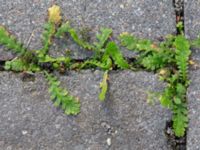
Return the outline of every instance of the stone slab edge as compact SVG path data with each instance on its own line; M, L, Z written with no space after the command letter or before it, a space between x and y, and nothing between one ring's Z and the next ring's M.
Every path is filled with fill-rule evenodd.
M21 74L15 74L7 72L0 72L0 121L0 149L12 149L16 150L37 149L62 150L69 149L74 150L97 149L133 150L137 149L150 150L160 149L168 150L164 131L166 120L170 120L170 114L158 104L154 105L150 105L146 103L147 91L160 91L164 87L163 83L159 82L156 76L150 73L144 72L133 72L129 71L111 72L109 81L110 85L107 101L103 103L98 100L99 87L99 83L102 79L103 72L97 71L88 71L74 72L69 72L67 76L59 76L63 87L67 87L72 95L79 97L81 101L81 113L75 117L69 117L63 114L61 110L54 107L49 99L49 95L47 91L47 85L42 74L37 74L35 82L21 82Z
M105 2L97 0L71 0L69 1L57 0L56 3L61 6L64 18L65 19L71 20L72 23L76 28L81 27L86 27L90 28L93 35L98 31L100 27L111 27L114 31L114 36L116 39L116 35L122 32L130 32L139 37L144 38L149 38L155 40L159 38L168 34L176 33L175 16L174 9L171 1L167 0L159 1L161 0L123 0L125 1L119 0ZM19 40L26 45L28 44L29 38L33 35L30 42L31 43L27 46L31 49L38 49L42 47L40 39L41 34L43 30L43 26L45 21L47 17L47 10L51 5L55 3L55 0L41 1L34 0L34 1L19 0L15 1L11 0L0 0L1 5L0 8L0 24L5 25L10 31L16 35ZM69 41L63 41L63 44L58 43L52 48L51 53L54 57L55 56L65 55L65 51L68 47L72 52L72 57L76 59L83 59L91 56L92 53L88 51L82 50L76 45ZM131 57L135 55L127 50L123 50L123 52L126 57ZM7 57L10 58L10 54L6 56L7 52L2 54L0 58L5 59Z

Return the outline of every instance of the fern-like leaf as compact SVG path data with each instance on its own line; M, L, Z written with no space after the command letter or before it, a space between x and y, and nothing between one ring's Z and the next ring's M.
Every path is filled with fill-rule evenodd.
M93 66L98 67L104 70L109 70L112 66L112 61L109 56L108 57L107 55L103 57L102 60L103 61L99 61L94 59L87 60L84 62L80 64L75 64L75 67L73 64L72 68L76 67L77 68L81 69L86 68L86 66L90 65L90 67Z
M17 41L15 37L11 35L10 34L3 26L0 26L0 45L3 45L7 48L11 50L15 53L20 54L18 55L22 55L26 52L26 48L24 48L22 44L18 42Z
M15 59L11 61L6 61L4 68L7 70L10 70L18 72L21 71L25 71L26 69L26 64L20 59Z
M107 83L108 79L108 71L104 71L106 72L104 73L102 82L100 84L101 91L99 95L99 99L100 101L104 101L106 97L106 95L108 88L108 81Z
M119 47L115 44L117 43L111 42L109 42L106 47L106 49L105 54L109 55L114 61L115 64L119 66L117 67L123 68L121 69L125 69L129 68L129 64L128 63L124 58L121 52L120 51Z
M74 41L80 46L85 49L92 50L93 48L93 46L87 42L82 40L83 39L79 38L77 31L73 28L71 26L69 22L65 22L67 23L62 24L60 28L58 28L58 30L56 34L56 37L62 37L64 34L69 33Z
M169 56L162 52L158 53L160 52L155 53L155 51L152 55L148 55L148 56L143 58L141 64L146 68L153 71L158 69L163 68L167 65L169 61L171 61Z
M136 47L138 40L135 36L134 36L126 32L125 32L121 34L120 34L119 38L121 42L121 45L125 47L130 50L136 50L137 46Z
M157 51L157 47L155 47L154 43L151 41L147 39L140 39L142 40L138 40L138 42L136 46L137 46L137 50L142 51Z
M27 63L23 61L24 60L17 58L19 59L14 59L10 61L6 61L4 68L7 70L18 72L27 71L35 72L40 71L40 69L36 64L32 63Z
M177 83L176 86L176 92L177 94L176 95L181 99L185 99L186 95L186 90L187 92L185 85L181 84L182 83Z
M98 42L94 43L94 44L98 50L101 50L105 45L112 33L112 29L108 28L100 28L100 32L102 33L96 35L96 36L98 40Z
M42 35L43 47L39 52L39 57L40 59L45 56L48 52L49 48L51 44L52 39L56 31L56 26L57 26L61 23L61 19L62 20L60 7L56 5L54 5L48 9L48 21L44 26L44 31Z
M191 41L190 42L191 46L192 46L196 48L200 48L200 36L199 34L198 38Z
M177 36L175 40L174 44L176 48L176 57L175 55L177 65L179 70L180 76L181 76L183 81L186 81L187 80L188 66L189 57L191 53L190 48L190 46L188 40L185 39L185 37L180 35L181 36Z
M65 114L70 115L77 115L80 111L80 103L78 99L70 95L69 92L64 89L60 87L60 83L55 76L52 75L46 72L45 73L46 77L48 81L50 87L49 88L49 93L50 91L52 101L54 101L54 105L58 107L59 105L64 110Z
M181 137L185 135L186 128L188 127L188 115L187 117L188 113L187 106L185 103L180 103L182 104L174 104L173 113L172 119L173 123L173 129L175 133L176 136Z
M172 87L168 86L169 87L166 87L164 91L160 97L160 102L163 107L170 108L170 110L173 106L173 100L172 102L174 92Z
M49 21L50 22L47 22L44 26L44 33L43 31L42 37L43 45L44 45L42 49L38 51L39 57L39 58L43 58L48 52L49 48L51 44L52 38L55 33L55 24L53 24L53 23Z
M137 51L157 51L158 49L158 48L151 40L145 39L139 39L132 35L126 32L121 34L120 34L119 38L121 42L121 45L125 47L130 50Z
M178 34L184 35L184 31L182 30L184 30L184 26L182 21L179 21L176 26Z

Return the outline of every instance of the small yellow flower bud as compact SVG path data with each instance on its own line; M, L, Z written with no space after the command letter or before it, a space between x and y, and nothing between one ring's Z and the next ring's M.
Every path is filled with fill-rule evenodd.
M49 21L55 23L55 24L59 24L60 23L62 18L61 15L61 11L59 6L55 5L54 5L48 9L48 17Z
M166 69L162 69L159 71L159 75L166 75L168 72L168 70Z

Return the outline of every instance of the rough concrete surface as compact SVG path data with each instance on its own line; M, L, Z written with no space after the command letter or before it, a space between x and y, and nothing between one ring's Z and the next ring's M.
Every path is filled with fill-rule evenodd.
M200 8L199 10L200 6L200 1L198 0L185 0L184 5L184 15L185 31L186 37L191 38L189 39L193 39L196 38L199 34L200 36Z
M50 97L47 91L47 85L42 74L37 74L35 81L24 82L20 79L21 75L8 72L0 72L0 149L5 150L67 150L104 150L108 149L113 150L167 150L167 144L163 129L165 128L165 123L170 117L169 112L161 108L161 105L149 105L146 103L147 91L158 91L162 89L164 85L158 81L157 76L150 73L142 72L133 72L127 71L115 72L111 72L109 81L110 85L109 91L106 102L103 103L98 100L99 87L99 83L102 79L103 72L97 71L91 71L87 70L78 73L74 72L69 72L67 76L60 76L63 87L68 87L71 94L80 98L81 102L81 113L77 116L67 116L63 114L62 110L55 108L49 98Z
M190 68L190 77L191 83L188 89L188 94L187 94L189 105L189 117L190 119L189 126L187 134L187 149L190 150L199 150L200 148L200 110L200 82L200 50L198 49L192 49L192 60L193 60L198 64ZM200 1L198 0L185 0L184 7L184 13L185 33L187 38L192 39L197 38L200 33Z
M189 105L189 117L190 121L189 122L189 126L187 134L187 150L199 150L200 148L200 111L199 113L200 107L200 52L197 48L196 50L193 49L192 59L198 64L190 68L190 78L191 82L187 92L188 101Z
M82 28L87 27L91 29L93 34L99 30L99 27L108 27L113 28L115 37L116 37L116 34L126 31L133 33L138 36L148 38L155 39L168 34L174 33L176 31L175 24L175 19L174 10L171 0L109 0L111 1L103 0L69 0L65 1L61 0L17 0L0 0L0 24L7 26L7 28L15 34L20 41L27 45L32 33L33 33L30 43L28 47L32 49L38 49L42 47L40 39L41 33L43 29L42 27L47 17L47 10L51 5L55 3L61 6L64 18L70 20L74 26ZM63 42L64 46L57 45L53 48L51 53L56 56L59 55L64 55L67 47L72 51L72 57L79 59L85 58L91 56L91 53L81 49L68 40ZM126 56L132 55L128 51L124 51Z
M187 134L187 150L199 150L200 148L200 112L199 114L200 106L200 77L200 70L196 70L198 71L190 71L191 83L189 88L188 89L188 93L189 111L189 119L190 117L189 128Z

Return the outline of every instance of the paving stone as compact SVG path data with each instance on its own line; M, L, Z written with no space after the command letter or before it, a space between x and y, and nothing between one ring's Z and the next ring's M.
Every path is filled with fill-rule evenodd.
M4 61L13 59L14 58L14 54L13 56L12 52L4 50L3 51L3 47L1 45L0 48L0 54L1 52L0 57L0 61Z
M192 59L197 63L196 67L191 67L190 70L190 77L191 83L188 89L187 98L188 96L189 110L189 117L190 119L189 126L187 134L187 149L190 150L199 150L200 148L200 117L199 119L200 114L199 109L200 111L200 94L199 96L200 90L200 67L199 69L200 63L200 50L198 49L192 49ZM186 37L190 39L194 39L197 38L200 32L200 5L200 1L192 0L185 0L184 7L184 15L185 31Z
M188 38L193 39L197 37L199 34L200 36L200 8L199 10L200 6L200 1L198 0L185 0L184 7L184 17L185 29L185 33Z
M200 74L200 70L196 70L198 71L191 71L190 74L191 81L192 81L189 88L188 89L188 93L189 111L189 119L190 117L189 128L187 134L187 150L199 150L200 148L200 142L199 144L200 136L200 112L199 114L200 106L200 77L199 79Z
M64 87L68 87L71 94L80 98L81 102L81 113L77 116L67 116L63 114L62 110L55 108L49 98L50 97L47 91L47 85L42 74L36 74L36 81L24 82L20 79L22 74L16 74L8 72L0 72L0 141L0 149L25 150L29 149L56 150L104 150L108 149L115 150L134 150L138 149L147 150L153 150L157 149L167 150L166 138L163 130L165 127L166 120L170 120L170 114L159 105L149 105L146 101L147 96L146 91L159 91L164 87L163 83L159 82L157 76L146 72L130 72L132 71L111 72L109 81L110 85L108 96L106 101L102 103L98 99L99 87L99 83L102 79L103 72L97 71L92 71L86 70L78 73L74 72L69 72L67 76L61 76L59 77Z
M190 74L189 72L191 82L187 92L187 96L189 105L189 119L190 119L189 123L189 127L187 133L187 150L199 150L200 148L200 142L199 144L200 138L200 111L199 113L200 107L200 67L200 51L197 49L192 49L192 58L197 64L189 69L190 70Z
M200 111L199 113L200 107L200 70L199 65L200 67L200 54L199 50L195 49L193 49L192 59L196 61L197 64L196 67L191 67L190 70L190 74L189 72L191 82L187 92L187 96L189 105L189 118L190 118L188 131L187 132L187 150L199 150L200 148L200 142L199 144L200 138Z
M33 36L28 47L32 49L38 49L42 47L40 39L41 34L43 25L47 16L47 9L54 3L56 3L62 7L64 17L71 21L74 26L82 28L87 27L91 29L93 34L97 32L101 26L113 28L115 38L117 34L126 31L131 32L140 37L147 38L156 39L167 34L173 33L176 31L175 24L175 20L174 9L172 5L172 1L166 0L115 0L110 1L102 0L70 0L66 1L60 0L44 0L46 1L32 0L27 1L25 0L0 0L0 23L8 27L10 31L16 35L26 46L33 32ZM90 57L92 53L88 51L82 50L76 45L73 44L69 41L64 41L64 46L55 47L52 52L54 56L60 55L64 55L67 47L72 51L72 56L77 59L82 59L88 57ZM123 51L126 56L132 56L133 54L127 51ZM54 51L58 50L58 52Z

